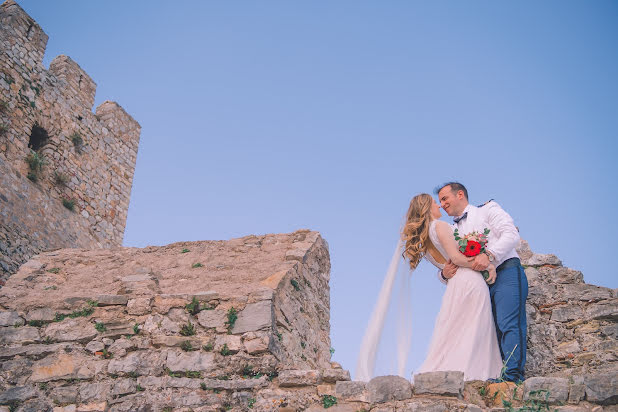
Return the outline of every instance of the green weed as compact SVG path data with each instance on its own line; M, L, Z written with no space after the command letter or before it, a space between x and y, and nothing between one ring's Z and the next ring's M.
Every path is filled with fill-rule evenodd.
M295 290L298 291L300 291L300 287L298 283L295 279L291 279L290 282Z
M322 404L325 409L329 408L337 404L337 398L331 395L323 395L322 398Z
M187 324L186 324L181 327L180 334L183 336L191 336L196 334L195 328L193 324L188 319Z
M228 330L228 334L230 334L238 317L236 309L233 307L228 310L227 315L227 320L225 323L227 326Z

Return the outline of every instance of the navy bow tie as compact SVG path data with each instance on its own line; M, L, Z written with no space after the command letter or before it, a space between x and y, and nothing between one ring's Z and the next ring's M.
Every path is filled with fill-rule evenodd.
M466 218L468 213L466 211L462 216L458 217L456 217L453 219L455 223L459 223L462 220Z

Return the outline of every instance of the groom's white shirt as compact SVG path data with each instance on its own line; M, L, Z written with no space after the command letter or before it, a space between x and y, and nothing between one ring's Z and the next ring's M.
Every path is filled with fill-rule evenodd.
M468 213L465 219L461 219L458 223L454 223L453 227L459 230L460 235L465 235L474 231L481 232L486 228L490 230L488 237L488 242L486 248L495 258L493 264L497 267L506 260L518 256L516 249L520 241L519 233L511 216L506 212L494 201L490 201L481 207L477 207L469 204L464 210L463 214ZM447 283L442 278L440 270L438 276L443 283Z

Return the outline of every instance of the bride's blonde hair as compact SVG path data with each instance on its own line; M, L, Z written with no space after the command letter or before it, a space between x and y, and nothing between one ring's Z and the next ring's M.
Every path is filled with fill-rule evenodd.
M432 246L429 236L429 227L432 219L431 214L432 198L429 194L423 193L413 197L410 203L406 216L406 221L404 225L401 237L405 244L403 256L409 260L410 267L412 270L416 268L422 258L427 252L428 247Z

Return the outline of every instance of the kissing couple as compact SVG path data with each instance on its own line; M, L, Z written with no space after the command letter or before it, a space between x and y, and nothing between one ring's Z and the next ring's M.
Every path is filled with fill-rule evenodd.
M463 371L465 380L488 380L523 381L526 356L526 320L525 303L528 293L527 279L516 250L521 238L511 216L492 200L478 207L468 204L468 190L459 182L449 182L436 189L440 205L428 194L423 193L412 198L403 224L399 243L383 285L380 296L361 345L355 379L367 381L373 377L376 354L398 262L402 255L413 272L423 257L438 268L438 277L446 286L426 358L416 373L439 371ZM464 253L461 240L469 238L478 239L485 241L483 247L468 240L468 246L476 245L478 254ZM454 219L453 226L441 220L441 208ZM405 348L400 361L399 373L401 376L409 348Z

